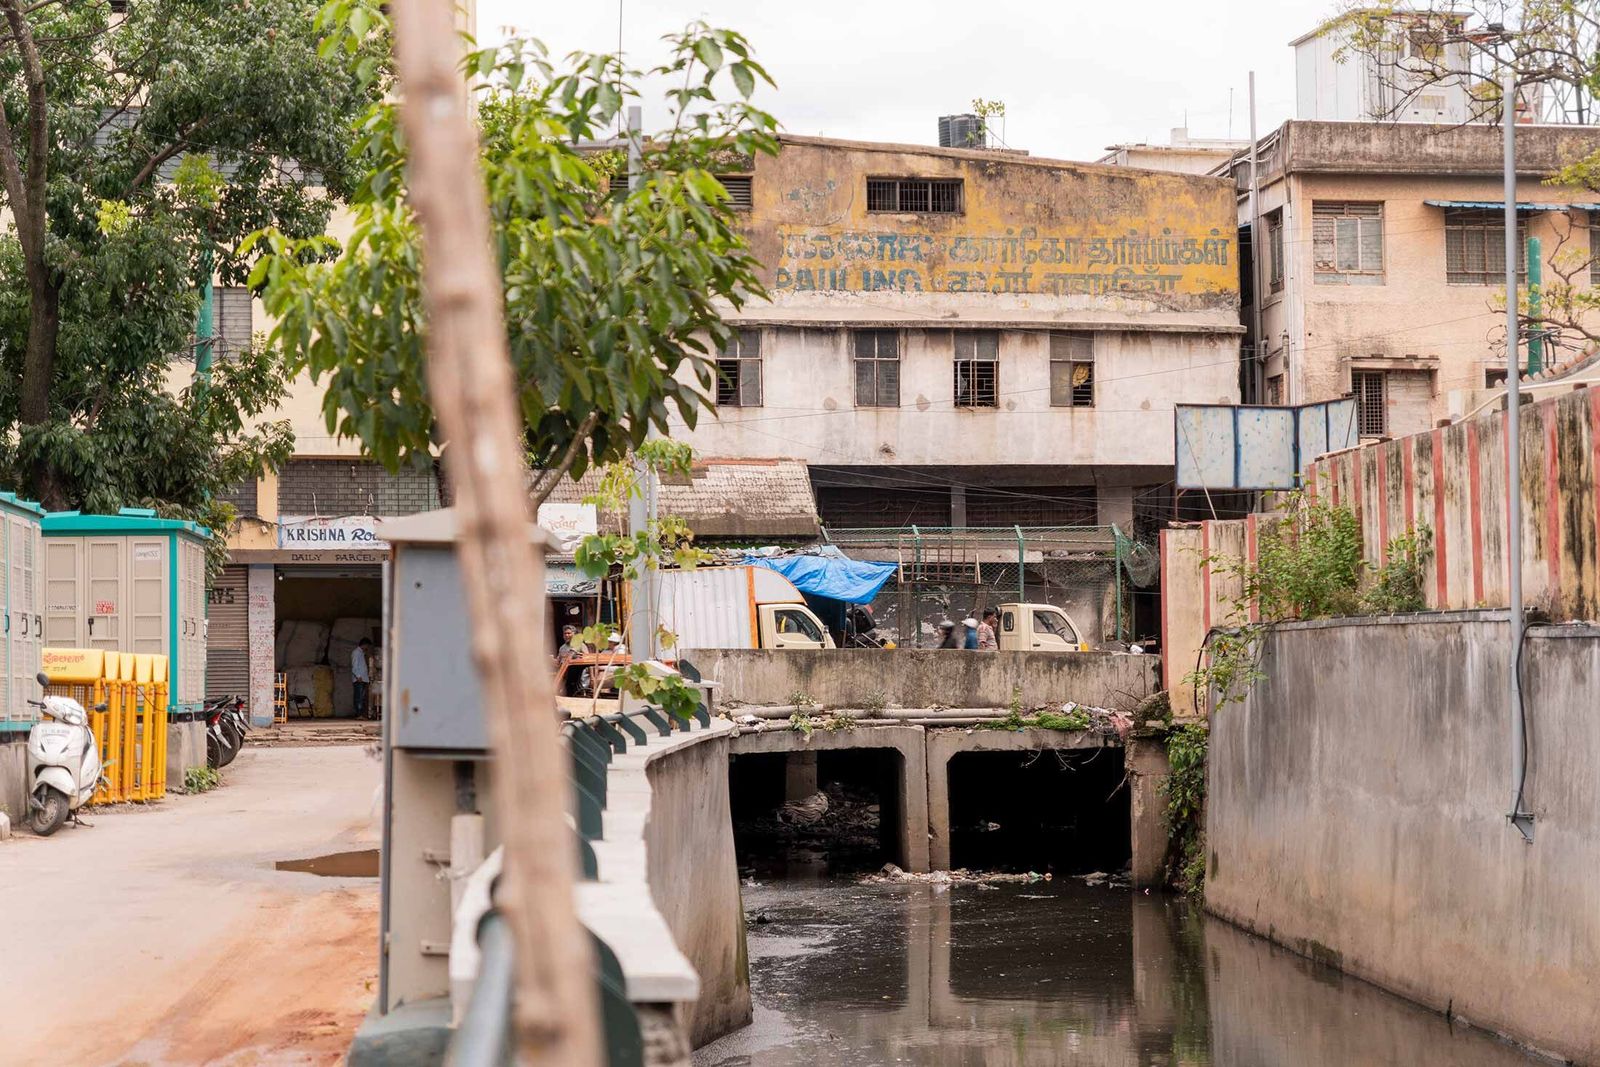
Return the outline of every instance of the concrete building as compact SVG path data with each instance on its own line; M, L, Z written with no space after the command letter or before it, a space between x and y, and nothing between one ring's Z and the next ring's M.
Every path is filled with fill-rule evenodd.
M823 525L847 527L1069 525L1112 523L1131 529L1136 495L1172 479L1174 401L1225 403L1237 400L1238 264L1228 188L1212 178L1038 159L1000 152L784 137L782 153L724 181L750 206L747 228L772 298L729 315L739 339L720 355L716 417L674 432L706 457L792 457L808 463Z
M1240 151L1248 149L1249 139L1190 137L1187 127L1176 127L1171 130L1168 144L1128 143L1107 146L1106 153L1095 162L1103 164L1197 175L1210 174Z
M1451 392L1480 389L1504 377L1502 128L1478 124L1436 125L1296 120L1263 137L1258 146L1262 234L1259 272L1263 402L1300 404L1356 393L1362 437L1399 436L1428 428L1449 414ZM1541 238L1546 287L1566 271L1580 288L1600 282L1591 254L1591 229L1600 219L1594 191L1546 184L1549 174L1595 149L1600 128L1527 125L1517 129L1518 200L1521 236ZM1242 153L1223 169L1235 178L1241 230L1249 230L1249 163ZM1545 360L1565 361L1585 355L1580 339L1557 337Z

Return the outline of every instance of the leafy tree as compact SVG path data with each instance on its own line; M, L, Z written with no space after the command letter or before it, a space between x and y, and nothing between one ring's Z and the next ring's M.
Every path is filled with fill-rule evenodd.
M482 152L509 336L537 502L565 475L621 459L643 442L651 427L664 432L671 409L692 425L714 382L712 347L730 336L721 313L762 293L756 267L716 172L747 169L754 154L775 152L774 120L747 101L766 74L739 33L695 24L668 39L670 58L650 71L624 70L616 57L575 55L558 71L538 42L518 40L468 54L466 62L478 85ZM417 225L406 200L405 145L391 102L374 104L367 118L353 203L354 229L342 254L328 262L329 242L265 230L246 246L270 248L251 275L278 324L272 336L295 369L308 368L326 387L324 410L330 432L357 438L386 467L425 462L439 445L426 391ZM666 82L667 129L637 139L638 165L633 190L620 187L627 152L580 147L579 142L606 139L643 78ZM355 50L386 29L385 15L366 0L341 0L327 9L338 47Z
M324 232L333 203L351 187L348 153L354 123L374 93L341 63L320 58L311 0L138 0L115 12L106 0L32 3L0 0L0 187L12 224L0 238L0 483L37 497L48 506L104 511L135 502L215 522L231 513L210 498L288 455L288 426L260 421L285 392L282 361L259 349L219 363L205 386L178 388L194 371L173 359L192 351L199 287L213 266L224 284L241 284L251 264L235 250L242 236L269 223L301 236Z

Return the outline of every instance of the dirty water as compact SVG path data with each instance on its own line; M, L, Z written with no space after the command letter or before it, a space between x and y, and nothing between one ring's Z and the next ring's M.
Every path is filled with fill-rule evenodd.
M1173 898L1061 879L1054 882L994 887L783 882L744 887L755 1022L695 1053L695 1067L866 1067L893 1065L1028 1067L1067 1064L1101 1067L1399 1067L1520 1067L1544 1061L1214 920Z
M378 848L340 852L302 859L278 861L275 865L276 870L306 873L326 877L378 877L380 872Z

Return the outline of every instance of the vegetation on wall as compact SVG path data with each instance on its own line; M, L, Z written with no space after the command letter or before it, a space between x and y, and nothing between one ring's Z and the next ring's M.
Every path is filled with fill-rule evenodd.
M1382 564L1374 565L1364 558L1360 526L1354 511L1298 491L1287 496L1277 514L1259 518L1255 561L1217 554L1200 561L1216 580L1235 583L1239 593L1225 601L1226 615L1239 623L1207 634L1204 662L1182 680L1215 709L1241 699L1262 675L1259 664L1265 632L1275 622L1347 615L1390 614L1424 609L1425 568L1432 551L1431 532L1426 526L1412 528L1388 542ZM1185 892L1200 895L1205 879L1205 854L1202 815L1205 794L1206 722L1178 725L1167 734L1171 775L1166 786L1170 881Z

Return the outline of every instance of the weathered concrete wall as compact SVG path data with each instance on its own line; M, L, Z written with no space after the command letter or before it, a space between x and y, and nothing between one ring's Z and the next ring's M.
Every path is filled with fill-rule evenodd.
M4 810L10 817L14 831L22 824L27 814L26 733L15 735L8 733L0 736L0 810Z
M1506 702L1508 657L1503 613L1464 612L1402 619L1301 623L1278 628L1266 639L1261 680L1244 703L1224 706L1212 716L1209 771L1207 908L1224 918L1422 1003L1585 1064L1600 1062L1600 738L1600 625L1578 624L1532 629L1524 651L1529 754L1526 802L1536 816L1536 840L1527 845L1505 819L1512 792Z
M1057 468L1076 485L1101 482L1079 468L1140 471L1136 486L1164 482L1173 459L1172 404L1237 402L1238 250L1232 191L1224 179L1021 157L1005 153L785 137L781 153L756 160L745 228L771 298L729 311L729 322L760 332L762 407L723 406L690 429L678 421L671 433L708 457L795 457L817 465L1039 466ZM958 407L953 378L955 329L996 329L998 349L995 407ZM851 330L893 330L898 360L897 397L858 408ZM960 181L957 212L868 211L868 177ZM1051 406L1051 330L1083 331L1078 356L1094 363L1094 403L1089 406ZM773 426L771 410L785 412L782 426Z
M1137 888L1162 886L1165 882L1165 862L1168 845L1165 789L1171 770L1164 739L1135 737L1128 741L1125 758L1130 788L1131 883Z
M742 904L733 842L727 768L729 737L723 733L663 753L646 764L650 789L649 814L645 832L650 892L676 943L700 977L699 998L683 1009L684 1029L695 1048L750 1022L752 1012Z
M1018 687L1023 707L1068 702L1130 710L1157 688L1158 657L1103 652L1065 653L850 649L811 651L731 649L685 649L682 653L707 679L718 682L717 700L757 704L784 704L797 692L826 707L858 707L874 693L891 705L912 708L1003 708L1009 706Z
M166 765L167 787L170 792L183 790L186 771L192 767L203 767L207 763L205 723L201 721L185 721L181 722L169 722Z
M813 731L808 737L797 731L783 728L742 733L732 741L731 755L763 753L810 753L851 749L892 749L900 755L898 780L899 802L896 806L900 823L895 834L900 848L897 861L904 870L923 873L930 869L929 844L928 782L925 743L926 732L922 726L874 726L845 731Z

